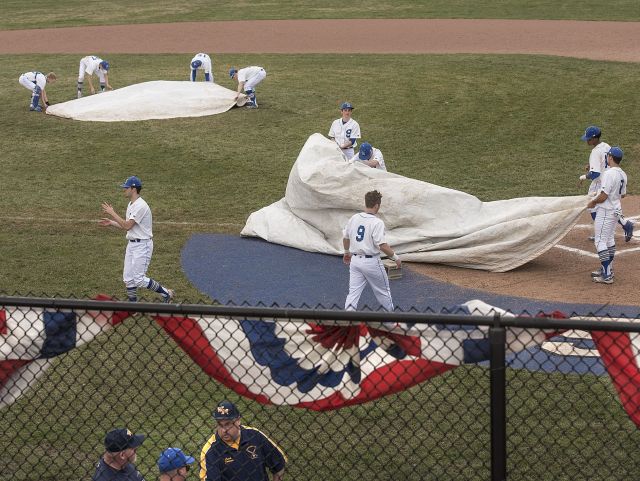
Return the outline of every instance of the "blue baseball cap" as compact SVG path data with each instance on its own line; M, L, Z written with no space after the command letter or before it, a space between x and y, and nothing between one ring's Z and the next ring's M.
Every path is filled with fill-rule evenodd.
M240 414L236 406L230 401L224 400L219 403L213 412L213 416L215 420L231 420L239 418Z
M143 443L145 436L141 434L136 435L126 428L121 428L110 431L106 434L104 442L105 447L108 452L120 452L126 449L139 447Z
M103 60L100 64L100 66L104 69L102 70L108 71L110 67L109 62L105 60Z
M369 160L372 154L373 148L371 144L366 142L361 144L359 151L359 159L362 160Z
M601 130L599 127L595 126L590 126L585 129L584 135L581 138L581 140L586 141L592 138L593 138L597 137L601 135Z
M195 69L201 67L202 65L202 61L198 60L196 60L191 63L191 67Z
M129 176L121 186L123 188L137 187L142 188L142 184L140 179L136 176Z
M608 154L613 156L617 161L622 160L623 156L623 150L618 146L614 146L613 148L612 146L608 152Z
M344 110L346 109L353 110L354 107L353 107L351 103L347 102L345 102L341 104L340 110Z
M162 473L178 469L191 464L196 460L193 457L185 455L181 449L171 447L164 450L160 455L157 462L158 470Z
M229 74L230 78L233 78L234 76L238 71L235 67L231 67L229 71Z

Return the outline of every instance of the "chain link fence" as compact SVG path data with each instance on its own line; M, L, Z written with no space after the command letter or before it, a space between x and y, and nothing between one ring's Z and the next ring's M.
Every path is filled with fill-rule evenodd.
M0 308L0 480L90 480L104 451L104 435L116 427L147 435L134 463L147 481L158 478L157 458L166 447L178 447L197 460L187 479L198 479L201 450L217 429L211 413L220 400L230 400L239 408L242 425L256 427L276 443L288 456L285 479L296 480L561 480L632 480L640 474L640 434L633 402L640 386L617 374L638 360L640 325L630 320L517 317L479 305L451 313L394 313L192 305L133 304L99 301L1 297Z

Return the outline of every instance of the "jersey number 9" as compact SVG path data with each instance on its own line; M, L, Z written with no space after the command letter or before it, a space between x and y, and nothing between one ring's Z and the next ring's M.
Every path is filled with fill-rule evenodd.
M356 241L360 242L361 241L364 239L365 229L366 228L362 225L360 225L357 230L357 232Z

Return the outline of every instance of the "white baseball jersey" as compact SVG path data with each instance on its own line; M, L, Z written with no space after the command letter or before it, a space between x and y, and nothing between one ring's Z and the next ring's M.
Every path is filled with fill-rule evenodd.
M602 177L607 166L607 154L611 147L605 142L601 142L593 148L589 157L589 171L601 173L599 177L591 181L588 193L592 194L597 193L600 189Z
M379 164L376 168L380 170L387 171L382 152L373 146L372 151L372 157L368 160L376 160ZM358 161L361 162L363 161L359 158L359 154L355 154L351 159L352 162Z
M379 256L380 252L379 245L385 243L385 229L384 222L373 214L365 213L358 213L351 217L343 231L343 237L350 240L350 251L353 255L350 264L349 292L345 302L345 309L350 310L357 309L360 297L367 283L370 285L379 303L388 311L393 311L394 308L389 285L388 277Z
M350 252L354 254L367 255L380 255L379 245L385 243L385 229L384 222L373 214L363 212L356 214L350 218L343 231L343 237L350 240Z
M212 62L210 56L205 53L198 53L192 58L191 63L198 60L202 62L202 65L197 69L200 69L207 73L211 73L212 71Z
M602 176L602 180L600 192L605 192L608 197L604 202L595 205L598 211L602 209L609 210L621 210L621 200L622 196L626 195L627 175L620 167L608 167Z
M144 199L139 197L133 202L129 202L126 213L126 220L134 219L135 223L132 228L127 231L126 238L130 240L133 239L150 239L153 237L152 228L152 214L150 208Z
M244 82L244 87L243 87L245 91L252 89L262 81L266 76L266 72L263 67L255 66L251 66L238 70L237 74L238 82Z
M91 75L96 73L99 78L100 82L104 82L105 78L104 73L99 67L101 62L104 61L100 58L95 56L87 56L82 58L80 62L78 80L83 81L85 73Z
M22 85L29 89L33 90L36 85L42 90L44 90L47 82L46 75L42 73L37 71L27 72L21 75L19 80Z
M328 135L330 138L334 138L339 145L343 145L351 138L356 139L361 138L360 126L352 117L348 122L343 123L342 117L333 121ZM354 149L357 145L357 141L354 141L353 145L349 148L342 150L348 160L353 156Z

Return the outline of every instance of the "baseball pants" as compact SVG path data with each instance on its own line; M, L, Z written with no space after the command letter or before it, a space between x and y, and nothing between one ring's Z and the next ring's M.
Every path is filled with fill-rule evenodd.
M597 252L601 252L609 249L609 247L615 246L615 241L614 237L616 225L618 220L615 210L610 210L599 208L596 211L596 217L594 223L594 231L595 241L594 241Z
M19 82L21 85L35 94L37 85L35 82L28 80L26 76L22 74L19 78Z
M248 79L247 80L244 85L244 91L255 90L255 86L257 86L266 76L266 72L263 68L259 72L259 73Z
M139 242L127 242L123 274L123 280L127 288L138 287L147 287L150 280L146 273L150 263L153 250L153 239L146 239Z
M351 259L350 266L349 292L345 302L345 310L357 310L359 300L364 289L367 283L370 285L378 301L386 311L393 311L394 308L389 285L388 277L381 261L378 256L370 258L358 255L353 255Z

